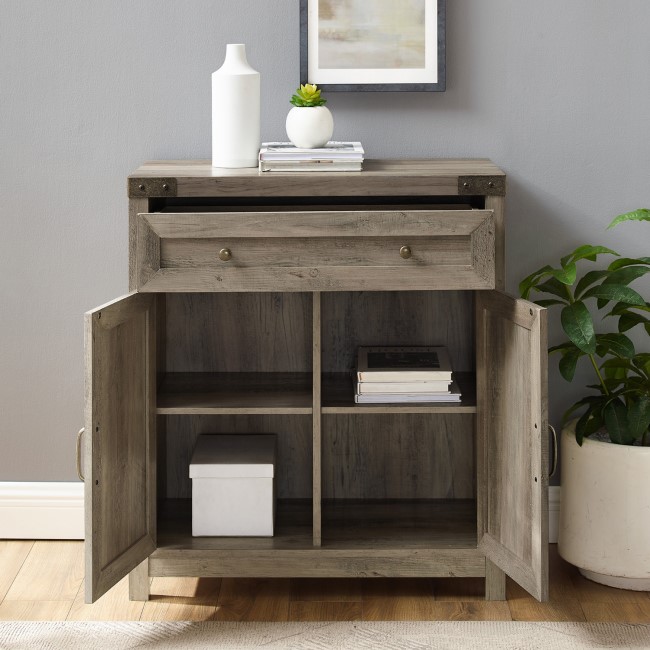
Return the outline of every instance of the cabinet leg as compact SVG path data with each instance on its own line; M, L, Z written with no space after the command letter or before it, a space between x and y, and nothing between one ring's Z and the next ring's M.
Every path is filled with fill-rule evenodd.
M485 585L485 600L506 600L506 577L503 571L489 560L486 558Z
M148 558L129 573L129 598L133 601L148 601L150 593L150 582L148 566Z

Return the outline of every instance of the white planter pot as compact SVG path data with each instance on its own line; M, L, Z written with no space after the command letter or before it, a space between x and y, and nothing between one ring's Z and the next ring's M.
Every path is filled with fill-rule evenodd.
M235 168L256 167L258 163L258 156L260 144L260 74L248 64L244 44L228 44L224 64L212 74L212 165L216 167Z
M319 106L315 107L294 107L289 111L286 121L286 129L289 139L297 148L312 148L323 147L331 139L334 127L332 114L326 106Z
M561 452L562 465L561 480L562 487L558 546L561 557L578 568L584 576L597 582L615 587L637 590L650 590L650 447L632 447L585 439L581 448L575 440L575 425L572 423L562 431Z

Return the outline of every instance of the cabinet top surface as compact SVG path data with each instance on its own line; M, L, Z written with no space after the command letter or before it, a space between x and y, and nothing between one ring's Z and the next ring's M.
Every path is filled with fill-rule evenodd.
M299 172L295 173L259 172L257 168L229 169L212 167L210 160L182 160L150 161L139 167L129 178L129 197L134 198L160 196L320 196L337 194L344 195L490 195L505 196L505 173L488 159L460 159L376 160L370 159L363 162L363 172Z

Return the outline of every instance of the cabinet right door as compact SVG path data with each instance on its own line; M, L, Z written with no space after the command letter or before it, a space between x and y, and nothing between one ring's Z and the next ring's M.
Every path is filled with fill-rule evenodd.
M478 483L477 487L479 547L492 562L539 600L548 600L548 479L546 310L528 301L513 298L499 291L476 291L477 354L477 453Z

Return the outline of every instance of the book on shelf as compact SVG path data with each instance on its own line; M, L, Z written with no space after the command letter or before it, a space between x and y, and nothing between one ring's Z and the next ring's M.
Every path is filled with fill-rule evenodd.
M365 394L388 393L414 393L412 394L433 393L450 394L451 381L443 380L438 381L416 381L394 382L360 381L356 382L356 393L360 395Z
M264 172L354 172L362 170L362 162L340 160L342 161L318 160L311 160L307 161L259 161L259 171Z
M358 348L357 367L357 380L361 382L377 382L452 381L452 371L447 348L443 346L412 346L398 347L394 346L372 347L363 346Z
M289 142L263 142L258 156L260 162L279 161L334 161L363 162L364 156L364 151L360 142L348 142L330 141L324 147L316 148L299 148Z
M445 392L415 393L385 393L355 394L354 399L355 403L362 404L418 403L459 403L461 400L461 393L456 383L452 382L450 390Z

